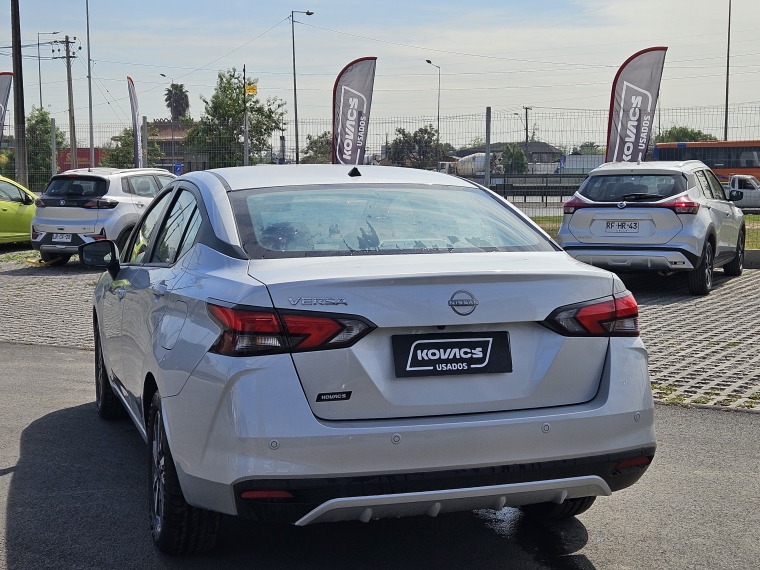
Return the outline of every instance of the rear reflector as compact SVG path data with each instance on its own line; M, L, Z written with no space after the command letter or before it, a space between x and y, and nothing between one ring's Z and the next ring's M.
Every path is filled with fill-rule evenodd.
M294 497L290 492L282 490L251 490L242 492L240 496L243 499L290 499Z
M638 311L637 303L630 292L626 291L617 295L591 301L558 308L549 315L543 324L565 336L639 336Z
M615 470L621 470L634 467L639 467L647 465L651 463L651 457L647 456L638 457L626 459L622 461L615 466Z
M279 313L271 309L257 308L232 308L208 304L208 313L221 329L221 334L212 348L213 352L230 356L245 356L330 349L347 347L352 345L376 327L358 316L330 315L305 311L283 311Z

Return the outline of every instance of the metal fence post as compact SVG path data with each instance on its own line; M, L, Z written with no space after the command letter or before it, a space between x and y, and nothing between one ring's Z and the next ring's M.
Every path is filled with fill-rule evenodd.
M51 166L52 176L55 176L57 173L57 160L56 137L56 130L55 119L51 117L50 122L51 120Z
M142 120L142 124L141 133L143 144L142 146L143 150L143 162L142 160L143 167L148 167L148 159L147 161L148 153L148 138L147 117L143 115Z
M490 147L491 125L491 106L486 107L486 119L485 142L485 187L490 189Z
M248 128L247 111L244 116L244 138L243 161L243 166L249 166L249 133Z

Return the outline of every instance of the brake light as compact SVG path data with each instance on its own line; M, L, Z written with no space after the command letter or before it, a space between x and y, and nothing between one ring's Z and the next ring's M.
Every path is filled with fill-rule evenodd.
M573 196L570 200L564 203L563 208L564 214L572 214L579 209L584 208L590 207L592 205L583 201L577 196Z
M112 209L116 207L119 203L118 201L107 199L98 199L94 200L91 200L85 203L82 207L88 209Z
M584 303L567 306L556 309L544 322L546 326L565 336L639 336L638 307L632 294L627 291L617 295Z
M37 198L35 201L35 204L37 208L42 208L46 206L46 205L42 199L41 198Z
M281 314L270 309L246 308L231 308L208 304L208 313L221 330L221 334L212 348L212 352L232 356L245 356L342 348L352 345L375 328L372 324L358 317L335 315L316 314L306 311L283 311Z
M658 207L664 207L672 210L677 214L697 214L700 207L699 203L691 199L687 196L683 195L667 201L657 204Z

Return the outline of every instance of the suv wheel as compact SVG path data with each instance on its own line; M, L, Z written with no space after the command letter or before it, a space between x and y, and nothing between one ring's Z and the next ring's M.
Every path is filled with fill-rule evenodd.
M731 276L740 276L743 272L743 264L745 249L745 232L743 228L739 233L736 255L732 261L724 266L724 274Z
M126 416L126 411L121 402L113 391L109 381L103 358L100 336L97 327L95 323L95 375L96 397L96 409L99 416L106 420L110 420L122 418Z
M157 547L166 554L177 555L200 553L211 550L215 544L220 521L220 517L218 513L190 506L184 499L164 428L160 395L156 392L153 396L147 423L149 468L148 473L148 487L150 522L152 538Z
M47 253L49 252L40 251L40 256L42 261L48 265L53 266L62 266L66 264L69 260L71 256L67 254L63 255L55 254Z
M694 295L707 295L712 288L713 282L713 269L714 256L713 247L711 242L707 241L704 247L702 257L698 267L688 273L688 282L689 292Z
M593 504L596 498L596 496L568 499L559 504L551 502L541 503L522 506L518 508L529 518L537 521L548 522L560 520L575 516L588 510Z

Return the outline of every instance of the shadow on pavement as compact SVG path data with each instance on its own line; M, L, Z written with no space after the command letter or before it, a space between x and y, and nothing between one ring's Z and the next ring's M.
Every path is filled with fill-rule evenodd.
M669 304L684 299L694 300L702 298L690 294L688 288L688 277L686 273L676 273L669 275L661 275L657 273L619 273L618 275L640 304L651 305ZM721 288L730 282L732 278L725 275L722 270L716 270L714 274L713 289L712 294L719 292Z
M146 446L129 420L106 422L97 417L93 403L52 412L29 425L21 435L19 460L11 474L6 523L7 562L9 570L70 567L83 568L322 568L326 569L401 568L469 569L473 568L570 569L594 569L586 556L576 554L589 541L585 526L575 518L549 527L527 523L518 511L511 509L453 514L436 518L418 518L318 525L302 528L291 526L259 526L230 517L223 520L224 533L219 546L207 555L177 559L161 555L154 549L148 529L146 476Z

